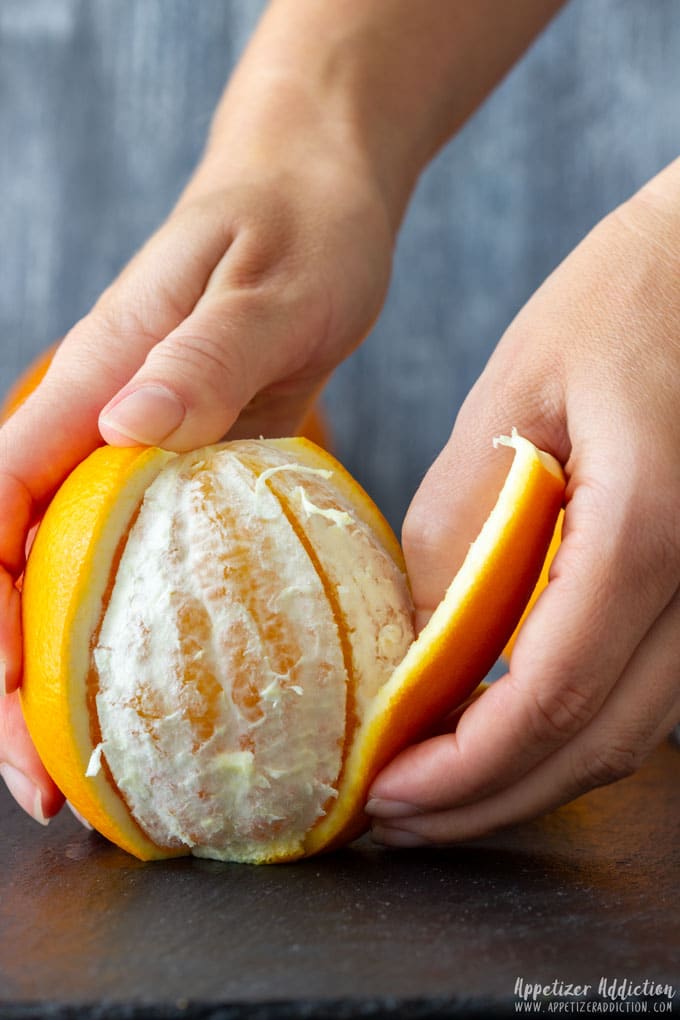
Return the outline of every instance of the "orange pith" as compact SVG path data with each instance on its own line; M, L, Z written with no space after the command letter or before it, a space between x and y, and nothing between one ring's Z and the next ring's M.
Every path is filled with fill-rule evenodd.
M313 546L309 541L284 494L276 489L268 479L267 485L275 494L279 500L283 511L315 568L330 606L337 627L342 658L347 677L344 735L339 776L341 775L346 761L351 740L357 725L356 700L356 688L357 680L353 666L353 658L347 624L334 589Z
M497 657L535 583L562 500L564 481L557 463L514 435L515 459L494 511L437 611L395 670L394 648L404 646L403 622L393 624L389 598L366 624L361 578L380 548L388 553L376 591L391 590L404 563L398 543L372 502L331 456L303 439L239 443L240 472L256 506L278 507L280 533L293 535L302 558L314 568L314 621L295 613L300 595L281 593L281 569L297 570L289 551L282 560L267 530L251 531L230 503L220 503L212 524L227 541L227 553L201 552L191 568L210 589L208 607L185 592L176 609L182 670L176 677L183 717L190 728L192 755L218 744L225 725L223 690L206 651L215 627L208 612L229 612L236 622L222 653L233 660L231 699L241 736L238 752L257 762L260 732L267 733L273 705L253 667L252 650L236 609L221 608L234 586L272 675L282 678L272 697L293 699L277 709L294 757L305 752L295 730L309 632L337 633L335 660L321 659L319 696L330 682L324 671L346 677L324 694L328 709L307 708L307 726L319 725L318 741L329 745L318 760L335 771L319 787L318 798L329 785L322 812L307 823L302 837L275 813L246 816L248 832L235 842L235 859L259 861L288 860L345 843L366 828L362 806L373 778L386 762L471 692ZM144 860L188 852L187 833L196 844L195 852L218 855L192 814L179 816L181 836L161 839L149 818L141 831L131 805L139 790L108 764L107 736L99 773L86 778L84 774L101 735L97 705L106 706L102 726L107 727L120 697L132 707L141 736L157 747L176 705L163 687L140 688L133 699L97 666L111 655L121 594L111 610L111 576L128 576L118 563L122 544L132 553L145 536L144 519L132 526L142 501L175 457L160 451L103 448L86 460L67 481L49 510L28 563L24 600L26 672L22 699L29 729L46 766L71 802L104 835ZM213 508L210 477L195 468L196 501ZM78 675L90 676L102 701L78 704ZM208 803L215 790L199 777L194 794ZM289 604L301 631L285 626ZM216 840L229 830L229 818L214 829ZM137 654L147 654L142 620ZM281 779L284 801L296 787ZM282 597L281 612L264 610ZM338 496L329 495L329 473Z
M210 753L218 759L235 751L254 755L254 762L268 763L267 744L278 739L276 735L292 711L289 739L292 748L300 738L293 720L301 703L295 693L287 698L285 692L303 683L300 664L304 662L308 636L305 629L287 627L284 615L268 611L280 581L276 571L285 568L272 545L274 522L270 521L264 531L257 516L245 516L222 502L209 504L204 515L193 515L194 525L187 541L199 550L191 570L199 576L206 607L216 615L212 627L224 628L222 654L230 665L226 671L236 688L231 700L236 707L236 722L230 722L227 716L219 718L225 733L215 732L216 742ZM201 697L201 690L187 683L186 660L180 656L185 676L163 674L163 680L152 689L162 700L151 726L137 724L137 739L151 738L162 750L165 737L164 718L179 710L180 718L192 725L194 742L203 747L202 735L196 733L194 707L198 710L202 723L217 721L212 704ZM247 812L242 819L240 837L249 844L256 838L266 844L267 852L293 853L295 842L288 840L275 813L266 808L268 793L261 793L263 811L255 821ZM174 841L196 844L216 856L222 837L221 830L200 837L193 808L173 809ZM314 595L299 593L295 599L315 600L315 623L328 650L321 653L317 664L322 675L335 671L337 664L331 653L333 623L327 610L319 600L323 597L315 580ZM254 488L256 476L232 464L231 496L239 506L253 486L254 505L263 501L262 509L268 516L272 506L264 501L264 491L256 496ZM171 593L163 614L177 615L178 625L168 632L169 640L177 630L183 643L182 619L186 603L184 583L191 580L183 574L172 573L182 594L179 602ZM150 781L158 784L158 791L169 789L173 781L171 762L165 754L149 759ZM277 697L281 702L278 723L274 716L265 718L259 703L272 677L277 679ZM143 804L139 809L147 830L156 842L165 842L163 810L154 814L154 822ZM326 693L320 688L315 696L342 730L337 693L327 684ZM239 672L239 654L252 646L253 639L263 658L259 676L255 670L252 653L248 652L245 670ZM211 803L219 791L205 786L199 773L194 790L197 796ZM211 650L201 642L205 655L196 665L204 677L213 659ZM219 531L219 545L206 549L205 540L215 526ZM130 695L113 690L109 678L108 689L116 704ZM195 472L194 479L199 487L199 503L203 493L204 472ZM144 662L138 657L131 660L130 667L133 671L145 670ZM327 752L322 749L320 763L338 756L338 749ZM110 742L118 738L110 724L106 755L110 757ZM140 672L136 689L154 680ZM251 625L250 636L240 637L243 624L248 619ZM241 686L248 694L246 712L238 694ZM238 603L235 623L229 604L235 597ZM134 751L129 750L125 756L138 771ZM109 632L103 647L115 644L116 635ZM231 842L233 853L250 853L247 846L237 850ZM213 585L222 585L221 578L223 571L226 589L223 593ZM214 606L220 601L227 606L222 614ZM289 789L284 777L278 781L284 792ZM336 765L333 770L323 782L330 782L334 778ZM201 769L207 764L202 750ZM292 557L295 549L289 548L286 556ZM188 773L186 782L195 783ZM241 488L234 488L239 477ZM182 477L192 474L187 468Z
M306 532L299 513L293 506L290 493L275 469L266 482L279 501L283 510L313 562L321 580L335 618L348 677L344 737L341 766L336 786L342 788L348 757L361 721L365 702L377 693L380 685L365 676L365 668L353 646L351 635L356 632L357 620L348 615L337 593L343 587L330 559L320 556L311 538ZM332 468L334 486L350 501L359 517L366 523L377 540L388 552L398 570L406 570L401 549L390 527L372 502L336 460L304 439L270 441L267 463L270 467L278 462L277 453L294 453L297 464L314 472L327 472ZM307 483L307 491L320 511L325 512L338 506L337 498L329 501L327 494L318 490L312 477ZM370 667L378 680L381 675L373 660ZM320 818L308 833L308 838L324 820ZM257 465L251 462L251 467L257 471Z

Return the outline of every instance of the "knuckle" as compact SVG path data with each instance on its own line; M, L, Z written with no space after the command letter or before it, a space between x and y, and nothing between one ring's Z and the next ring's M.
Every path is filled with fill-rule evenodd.
M665 602L677 586L680 569L680 528L677 518L677 510L665 505L664 495L659 493L646 496L631 514L617 551L621 563L628 563L628 588L636 602L643 604Z
M300 241L298 219L284 201L273 206L267 195L262 195L258 206L248 203L248 207L234 225L233 237L226 253L213 271L207 289L224 288L246 291L250 290L261 291L277 278L284 267L288 265Z
M640 764L639 755L633 748L628 745L613 742L592 750L588 756L583 760L580 767L581 779L580 785L588 789L610 784L633 775L637 770Z
M433 543L432 536L428 535L427 518L416 506L409 509L403 523L401 536L402 548L407 559L416 557L420 550L432 548Z
M152 349L147 359L147 368L152 374L159 373L164 377L170 376L184 392L188 389L198 394L206 392L221 394L226 390L231 394L235 388L242 390L247 368L247 359L243 358L237 345L226 343L223 336L210 334L206 331L200 334L193 332L175 334Z
M593 694L591 690L579 685L568 683L563 683L550 688L539 688L529 701L529 717L536 740L553 745L560 744L581 730L592 717L593 709Z
M242 239L238 238L225 261L225 272L217 274L217 279L222 283L237 290L262 290L279 271L290 247L290 240L277 240L271 236L263 237L259 232L253 231Z
M680 260L680 245L678 241L680 222L677 209L677 204L665 189L659 187L658 179L652 179L618 207L606 218L614 229L622 229L633 238L639 251L639 244L641 240L656 257L676 268Z
M47 389L54 385L55 392L67 384L75 387L81 392L91 386L92 380L106 379L113 384L123 385L126 381L125 370L117 351L108 338L108 324L101 319L98 313L94 309L73 325L59 342L47 372L40 385Z
M159 338L156 332L150 329L144 310L144 300L137 303L122 299L114 282L102 295L88 316L88 324L94 335L116 337L123 341L142 340L151 345L157 343Z
M660 485L658 479L666 474L642 473L632 464L629 471L620 471L623 477L617 493L611 492L610 484L580 473L578 489L573 496L573 516L579 520L579 529L572 532L569 539L570 569L574 582L593 593L593 603L599 606L604 617L609 619L612 593L639 608L667 600L677 584L680 573L680 519L677 514L677 487Z
M443 549L447 549L447 540L448 532L440 516L433 512L433 508L422 500L411 505L407 513L402 528L402 546L407 563L415 564L433 557L441 558Z

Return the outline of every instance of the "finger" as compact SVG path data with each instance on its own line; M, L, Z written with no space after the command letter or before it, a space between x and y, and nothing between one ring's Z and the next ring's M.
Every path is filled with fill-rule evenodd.
M33 503L31 495L21 480L12 476L0 474L0 505L8 510L0 516L0 696L15 690L20 680L22 659L20 608L20 595L14 582L23 567L25 542L33 512Z
M396 845L419 845L423 842L450 842L473 839L509 825L529 820L569 801L595 787L613 782L632 774L667 735L680 719L680 598L676 597L656 622L637 650L623 676L596 717L573 742L556 752L508 789L464 806L414 817L404 817L377 821L374 835L379 841Z
M26 728L20 706L18 692L0 699L0 774L13 797L32 818L44 825L61 807L65 800L42 765Z
M327 330L327 308L310 300L304 288L271 272L268 249L264 247L261 263L244 251L245 243L233 245L213 272L210 284L192 314L150 351L140 370L102 411L99 430L107 441L116 445L153 444L178 452L220 440L246 410L236 434L288 435L299 422L320 382L323 366L312 377L304 374L310 351ZM244 262L248 265L248 285L243 285Z
M508 786L584 728L603 704L647 630L674 596L680 571L677 557L656 533L663 530L663 516L654 502L659 488L655 480L669 475L651 453L642 458L632 445L616 459L608 457L606 441L596 464L592 457L574 457L573 493L565 514L564 540L555 561L549 585L536 604L514 648L509 674L493 685L480 700L465 713L455 734L438 737L402 752L377 778L370 793L373 799L411 804L424 811L475 800ZM382 804L381 811L390 812L389 804Z
M5 571L0 571L0 650L0 697L15 690L20 682L22 658L20 608L20 595L10 575Z
M569 440L559 423L561 419L557 397L546 393L540 406L532 407L526 384L522 385L515 399L510 394L510 388L499 384L508 374L505 354L498 348L461 408L450 439L425 476L409 508L404 522L402 542L415 603L417 630L421 629L439 604L495 503L510 466L512 455L508 448L494 448L493 439L515 427L524 436L565 464L570 452Z
M272 385L261 390L244 406L228 433L228 439L252 438L262 436L274 438L298 435L309 423L309 415L314 413L314 406L320 394L326 379L303 379ZM325 445L330 440L319 435L315 441L325 440L320 445Z

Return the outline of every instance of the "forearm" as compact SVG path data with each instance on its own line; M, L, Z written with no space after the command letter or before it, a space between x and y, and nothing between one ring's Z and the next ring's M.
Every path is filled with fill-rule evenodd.
M419 172L442 144L465 122L559 7L564 0L475 0L475 4L464 0L336 0L273 0L229 85L215 117L207 158L210 166L251 158L253 145L261 155L283 157L300 125L311 124L321 146L326 140L366 162L386 199L391 220L396 227ZM264 115L267 125L266 139L258 133ZM314 143L307 154L314 156Z

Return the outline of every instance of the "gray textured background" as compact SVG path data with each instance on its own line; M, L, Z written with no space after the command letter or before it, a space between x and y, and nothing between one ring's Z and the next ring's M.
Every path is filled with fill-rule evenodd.
M573 0L476 116L424 174L402 230L389 300L371 338L337 373L327 394L340 454L398 524L421 475L446 438L461 400L508 322L544 277L601 216L677 155L680 123L680 0ZM0 290L1 384L4 388L33 354L69 328L168 212L200 153L212 109L263 5L252 0L0 0Z

